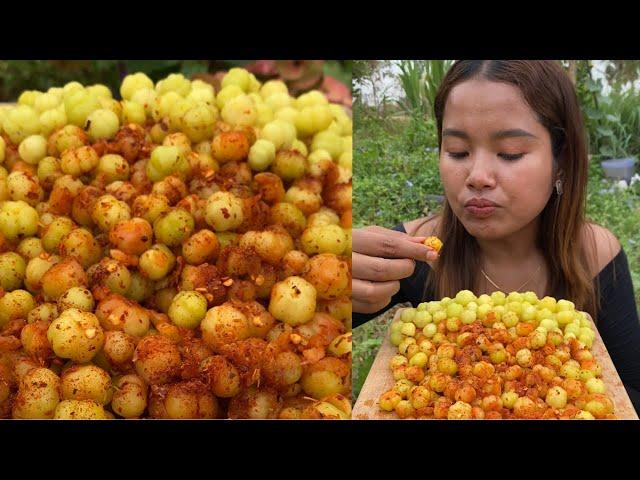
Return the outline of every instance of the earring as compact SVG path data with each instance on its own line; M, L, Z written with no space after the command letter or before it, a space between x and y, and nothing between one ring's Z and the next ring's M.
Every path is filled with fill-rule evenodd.
M555 186L556 190L558 196L562 195L563 191L562 185L562 181L559 179L555 182Z

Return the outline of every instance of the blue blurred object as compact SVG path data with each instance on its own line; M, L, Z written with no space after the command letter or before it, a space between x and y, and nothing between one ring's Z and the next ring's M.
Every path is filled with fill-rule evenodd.
M635 165L638 160L634 157L629 157L629 158L605 160L601 162L604 172L606 177L613 179L630 181L634 173Z

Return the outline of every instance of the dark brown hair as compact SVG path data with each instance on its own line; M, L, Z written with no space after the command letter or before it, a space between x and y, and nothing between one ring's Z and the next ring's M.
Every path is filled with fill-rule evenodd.
M445 76L435 99L434 107L440 147L442 143L442 128L445 105L451 90L457 85L475 77L516 86L550 135L554 160L554 174L560 173L563 183L563 195L557 195L555 189L540 216L540 227L537 242L545 257L549 273L546 295L573 300L577 308L587 311L595 318L597 301L584 246L586 190L588 175L588 158L583 119L575 89L558 61L502 60L481 61L463 60L455 63ZM426 289L436 293L437 297L452 296L461 289L476 290L480 267L479 246L455 215L445 198L438 233L444 244L439 260L427 280Z

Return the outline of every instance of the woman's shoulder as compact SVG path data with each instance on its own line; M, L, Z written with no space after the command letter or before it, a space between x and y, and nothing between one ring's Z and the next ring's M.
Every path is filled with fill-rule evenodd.
M412 236L428 236L437 235L440 222L440 215L433 215L428 217L424 217L403 223L406 233Z
M614 234L606 228L591 222L586 222L582 232L583 245L587 254L587 260L592 277L596 276L617 256L621 249L621 244Z

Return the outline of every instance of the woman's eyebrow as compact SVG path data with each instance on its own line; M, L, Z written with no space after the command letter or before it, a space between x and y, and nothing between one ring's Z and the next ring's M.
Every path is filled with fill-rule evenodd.
M535 135L525 130L517 128L519 129L512 129L497 131L491 135L492 139L500 139L518 137L525 137L538 138ZM457 129L451 128L443 129L442 136L444 137L448 136L457 137L464 139L470 139L469 135L465 131Z
M458 130L454 128L445 128L442 132L442 136L445 137L457 137L464 138L465 140L469 139L469 135L465 131L461 130Z
M442 135L443 137L448 136L458 137L461 138L465 139L469 139L469 135L465 132L461 130L449 128L445 128L447 129L443 129Z
M522 129L510 129L508 130L502 130L494 133L490 136L494 139L500 139L516 137L528 137L537 138L535 135Z

